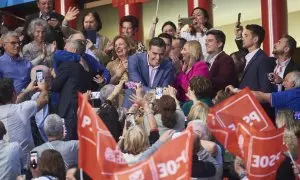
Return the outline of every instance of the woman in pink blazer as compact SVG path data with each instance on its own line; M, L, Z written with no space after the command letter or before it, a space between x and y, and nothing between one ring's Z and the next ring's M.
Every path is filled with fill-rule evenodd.
M178 62L175 63L176 72L177 72L174 86L177 90L177 96L179 100L184 102L188 100L188 99L185 94L188 92L189 81L194 77L196 76L200 76L204 77L209 78L209 70L207 65L203 59L203 55L201 50L201 46L199 42L195 40L190 41L186 42L181 52L181 53L183 57L183 64Z

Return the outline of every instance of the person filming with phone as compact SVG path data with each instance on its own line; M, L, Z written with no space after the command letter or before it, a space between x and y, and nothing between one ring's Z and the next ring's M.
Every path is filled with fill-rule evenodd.
M212 28L212 26L209 21L209 16L208 12L204 9L200 7L197 7L193 9L190 19L192 19L193 20L188 29L182 28L183 24L179 19L178 30L180 33L180 37L185 38L187 41L196 40L199 42L200 42L202 50L205 59L207 56L205 42L205 37L206 37L205 33L210 29Z

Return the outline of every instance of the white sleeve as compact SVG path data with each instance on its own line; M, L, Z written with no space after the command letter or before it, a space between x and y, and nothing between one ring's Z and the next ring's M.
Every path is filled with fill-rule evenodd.
M17 105L17 112L22 122L25 124L26 124L28 120L29 121L31 117L35 115L37 111L37 105L36 101L25 101L25 102L18 104Z

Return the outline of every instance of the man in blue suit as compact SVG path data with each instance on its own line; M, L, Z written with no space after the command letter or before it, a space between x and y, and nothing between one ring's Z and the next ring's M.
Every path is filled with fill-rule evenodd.
M263 42L265 35L265 30L261 26L254 24L250 24L246 26L243 32L243 48L248 49L249 53L245 56L246 62L245 68L240 83L239 88L243 88L248 87L254 91L261 91L266 93L270 93L276 91L276 87L270 82L268 78L268 74L273 72L275 65L274 61L269 58L260 48L262 42ZM272 120L274 117L274 111L269 104L262 104L265 110Z
M129 81L137 82L141 82L143 86L145 91L159 87L165 87L173 84L175 73L172 63L168 60L164 59L164 55L166 48L164 41L160 38L152 38L149 44L149 49L147 53L137 53L133 55L128 58L128 67ZM126 108L129 108L131 104L128 98L132 91L133 90L126 90L126 93L123 106Z

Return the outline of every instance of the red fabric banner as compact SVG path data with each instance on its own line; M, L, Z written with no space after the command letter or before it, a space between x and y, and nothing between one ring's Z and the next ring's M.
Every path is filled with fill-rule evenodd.
M236 134L238 141L237 140L245 165L246 170L247 168L247 177L252 180L253 179L257 180L260 179L275 179L276 172L281 163L285 158L283 154L286 148L283 144L284 126L283 128L266 131L256 131L253 127L247 128L243 125L239 123Z
M88 175L94 179L128 179L132 180L143 179L190 179L191 173L191 162L193 143L193 133L191 128L188 129L176 138L171 140L159 148L159 150L146 160L131 166L127 165L123 157L122 153L119 149L115 141L103 122L96 114L87 100L79 92L78 97L79 104L78 113L78 124L79 146L79 167L83 169Z
M207 121L207 125L214 136L227 150L243 159L246 166L247 174L249 179L274 179L277 170L283 158L283 152L287 149L283 144L283 134L284 128L276 129L273 124L251 92L247 87L239 93L227 99L211 108L210 109Z
M122 6L127 4L142 3L150 0L112 0L112 3L113 7L117 7Z

